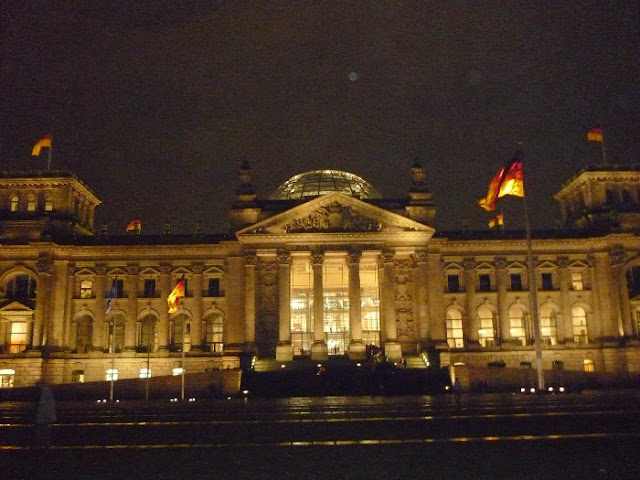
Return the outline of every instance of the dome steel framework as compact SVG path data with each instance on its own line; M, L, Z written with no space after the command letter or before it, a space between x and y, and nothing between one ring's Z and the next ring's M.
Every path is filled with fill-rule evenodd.
M296 175L288 180L277 188L269 198L272 200L280 200L299 199L323 195L334 192L341 192L356 197L364 199L373 198L381 198L380 193L370 184L359 176L347 172L336 170L315 170Z

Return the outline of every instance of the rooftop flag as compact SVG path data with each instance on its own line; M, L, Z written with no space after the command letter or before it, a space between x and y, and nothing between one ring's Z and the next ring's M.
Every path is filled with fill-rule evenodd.
M506 195L510 195L524 197L524 191L522 167L522 163L520 159L520 154L518 151L511 162L499 170L490 183L486 197L479 199L478 203L480 207L488 211L494 211L497 199Z
M139 219L135 219L131 220L128 224L127 223L126 232L134 231L133 232L140 234L141 230L141 220Z
M53 135L50 133L45 134L34 146L32 150L32 156L39 156L42 148L47 148L51 149L52 143L52 139Z
M169 308L168 313L174 313L178 310L180 299L185 296L185 280L184 275L177 283L172 291L167 298Z
M590 141L599 142L603 142L604 140L602 128L599 126L594 126L588 130L587 136L587 140Z

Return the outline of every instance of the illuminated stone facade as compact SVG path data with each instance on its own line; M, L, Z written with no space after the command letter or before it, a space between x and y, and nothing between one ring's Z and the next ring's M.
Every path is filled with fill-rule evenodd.
M458 362L481 366L498 361L517 368L534 362L533 331L530 313L526 239L522 232L498 231L439 233L434 230L436 210L423 168L416 164L407 176L410 187L405 199L384 199L364 180L341 171L333 192L319 172L297 175L268 199L257 198L252 171L246 163L239 171L239 184L230 214L230 234L111 235L93 228L94 209L101 202L68 171L0 173L0 381L3 387L32 385L42 377L54 383L104 380L114 361L119 378L135 378L149 366L153 376L173 374L180 367L183 347L189 373L238 367L251 355L283 363L305 358L321 360L335 354L361 360L369 344L379 345L390 359L419 359L423 353L433 364L444 366ZM561 368L577 371L640 373L638 314L640 307L640 239L637 234L640 182L637 170L608 168L586 170L567 183L557 195L567 228L550 232L534 232L532 245L545 369ZM177 313L168 314L167 296L181 277L186 278L186 294ZM295 194L302 191L321 192L311 197ZM323 178L324 186L308 185ZM112 287L117 295L108 301Z

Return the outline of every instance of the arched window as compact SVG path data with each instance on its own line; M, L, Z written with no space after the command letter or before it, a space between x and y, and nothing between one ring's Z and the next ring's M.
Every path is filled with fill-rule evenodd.
M27 198L27 211L30 212L35 212L37 204L36 197L34 194L29 194Z
M584 344L588 343L587 326L586 312L583 307L576 306L572 308L572 326L573 336L574 342L580 344Z
M171 342L173 349L180 351L185 343L190 341L189 334L190 333L189 326L189 320L187 316L183 314L178 314L171 319L170 329L171 335ZM187 352L189 348L185 346Z
M6 285L6 295L8 299L22 302L35 299L36 295L36 280L28 275L26 274L18 274L9 279Z
M86 353L90 351L92 345L93 323L91 318L87 316L81 318L76 322L75 335L75 348L77 353Z
M509 312L510 338L516 342L525 345L526 343L526 335L524 317L524 313L522 309L518 307L510 307Z
M552 306L548 305L544 305L540 307L540 333L542 341L546 344L551 345L557 345L557 333L556 314Z
M479 342L482 347L491 347L495 345L495 339L493 317L493 312L487 306L481 306L477 311L479 327L478 332Z
M447 341L450 348L464 348L462 319L462 314L458 309L452 308L446 311L446 321Z
M108 343L104 349L110 353L113 353L113 349L115 346L115 352L117 353L121 352L125 341L125 332L126 318L120 313L113 313L107 317L105 323L106 333L104 338L108 339ZM115 326L115 341L114 343L113 330Z
M205 350L217 353L223 353L223 349L224 345L223 341L224 327L222 314L213 313L205 318Z
M16 212L18 211L19 201L19 197L16 195L12 195L10 201L10 211L12 212Z
M149 351L154 352L157 348L157 341L156 328L157 320L155 316L151 315L147 315L142 320L138 322L137 335L137 343L139 351L147 352Z
M49 194L48 193L45 197L44 211L49 212L53 211L53 196Z

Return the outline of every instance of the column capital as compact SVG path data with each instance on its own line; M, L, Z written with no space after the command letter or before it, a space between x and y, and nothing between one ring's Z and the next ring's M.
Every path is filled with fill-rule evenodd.
M313 252L311 255L311 261L314 266L320 265L321 266L323 264L324 260L324 253L322 252Z
M129 275L138 275L140 271L140 266L137 264L129 264L126 266L126 270Z
M41 253L36 263L36 269L39 273L48 274L52 274L53 263L53 259L47 254Z
M192 262L191 269L192 273L197 274L202 274L204 271L204 264L201 262L194 262L193 264Z
M474 257L465 257L462 262L465 269L466 270L472 270L476 268L477 263Z
M277 263L280 265L289 265L291 262L291 256L290 252L282 250L277 252Z
M413 256L414 260L418 263L426 263L428 255L427 256L427 251L423 249L418 249L420 250L416 250Z
M159 266L160 273L166 275L170 275L172 271L173 268L171 264L163 263Z
M570 262L568 256L558 256L556 260L556 262L559 268L566 268L569 266Z
M495 257L494 262L496 269L506 269L508 264L506 257Z
M385 250L380 254L379 259L380 264L385 265L383 264L393 263L395 256L395 252L391 250Z
M612 266L618 266L625 263L627 256L622 245L615 245L609 252L610 261Z
M347 255L347 261L349 265L358 265L362 256L362 252L360 251L349 251Z

